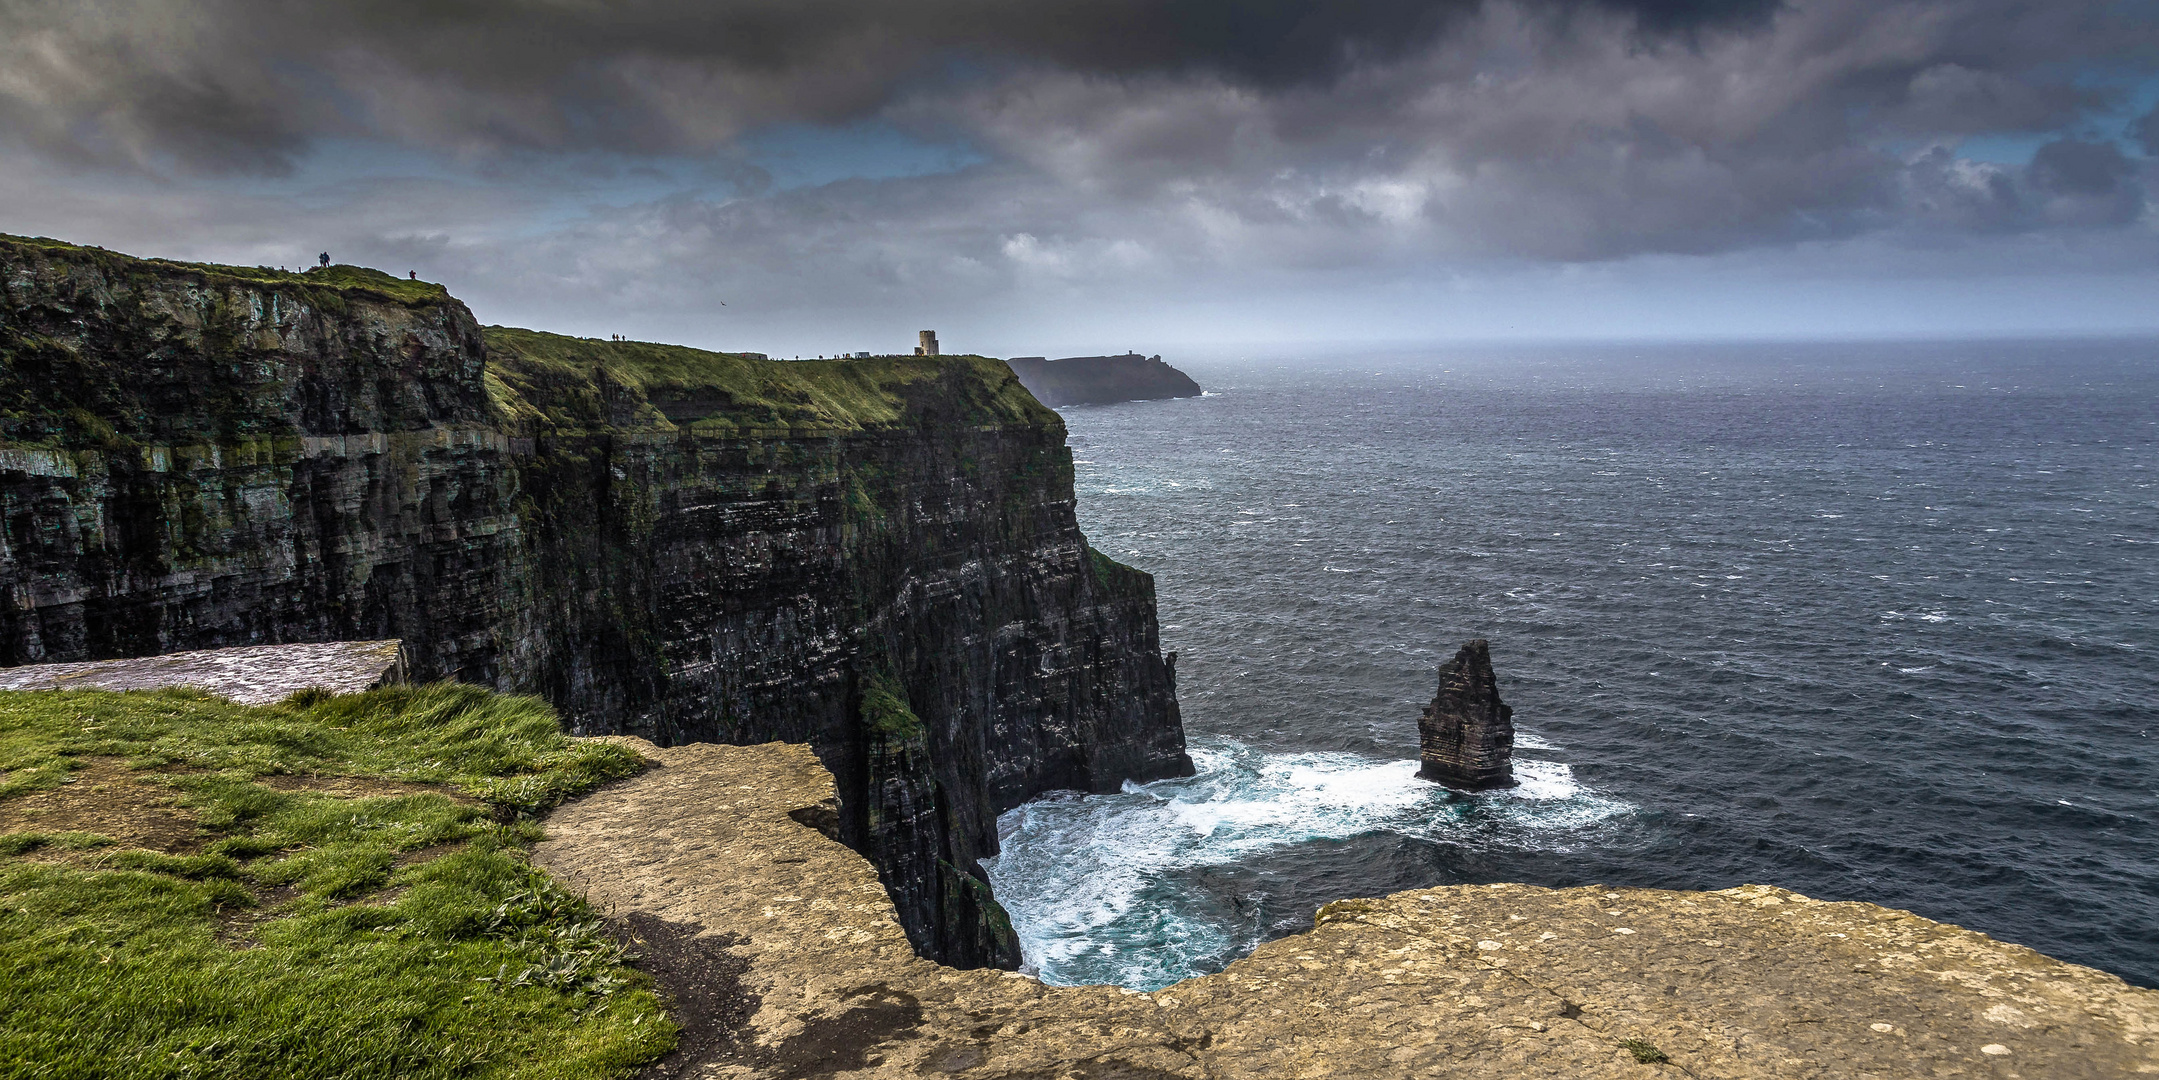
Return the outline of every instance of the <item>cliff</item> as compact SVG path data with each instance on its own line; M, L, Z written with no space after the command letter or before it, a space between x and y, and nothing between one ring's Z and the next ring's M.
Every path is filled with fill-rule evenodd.
M1159 356L1144 357L1136 353L1114 356L1078 357L1050 360L1040 357L1016 357L1006 361L1020 381L1040 402L1053 407L1201 396L1202 388L1186 374L1163 362Z
M2011 1077L2100 1080L2159 1072L2159 993L1986 936L1866 903L1827 903L1763 885L1708 892L1504 885L1439 887L1321 907L1313 931L1269 942L1221 972L1144 994L1107 986L1057 988L1015 973L953 971L914 957L870 866L790 816L829 798L832 783L809 752L795 746L653 748L622 739L657 766L554 811L534 859L626 920L686 1029L665 1074L740 1077L1119 1077L1134 1080L1410 1077L1754 1078Z
M46 241L0 238L0 648L0 662L76 661L261 643L403 638L413 679L449 678L548 697L579 733L635 733L657 742L794 740L811 744L838 780L837 832L881 868L909 937L925 955L958 965L1015 963L1017 949L976 865L996 848L995 815L1046 789L1102 790L1187 769L1171 674L1158 652L1151 578L1091 552L1077 528L1063 426L992 359L945 357L783 364L677 348L485 328L441 288L346 266L299 274L143 260Z

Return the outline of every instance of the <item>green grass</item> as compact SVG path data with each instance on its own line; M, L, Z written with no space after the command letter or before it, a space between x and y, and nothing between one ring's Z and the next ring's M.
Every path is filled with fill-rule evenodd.
M341 264L320 268L286 271L264 266L247 267L138 257L43 237L28 237L0 234L0 246L43 252L57 256L99 263L114 271L176 271L215 280L224 279L255 285L284 285L341 292L367 293L408 305L438 304L448 299L447 290L439 284L401 278L372 268Z
M608 427L662 431L690 428L703 435L846 433L928 421L924 406L938 409L937 423L1061 425L1060 417L1033 400L1002 361L975 356L901 356L829 361L772 361L672 345L594 340L491 325L483 330L488 353L488 390L507 421L570 432Z
M201 850L172 854L126 849L92 833L10 834L0 841L0 1076L52 1077L597 1077L619 1074L670 1049L676 1030L594 914L526 861L523 850L540 835L530 813L639 766L619 747L566 740L545 703L452 684L336 697L316 694L261 708L190 693L0 693L0 798L62 786L90 755L112 755L174 794L201 822ZM349 799L259 782L278 775L368 777L446 785L477 800L437 791Z
M1130 572L1131 568L1120 563L1089 545L1086 550L1091 568L1097 583L1106 588L1110 586L1114 576L1121 570Z
M1670 1060L1666 1054L1648 1041L1639 1039L1621 1040L1620 1046L1631 1054L1637 1062L1645 1064L1666 1063Z
M897 681L884 674L878 674L871 679L865 690L862 706L862 720L868 729L891 743L919 742L926 737L926 728L904 699L904 690Z

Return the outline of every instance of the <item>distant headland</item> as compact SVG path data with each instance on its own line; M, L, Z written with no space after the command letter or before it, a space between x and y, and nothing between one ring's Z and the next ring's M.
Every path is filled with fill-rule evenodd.
M1159 355L1150 357L1130 352L1124 355L1075 357L1052 360L1041 357L1014 357L1007 361L1023 386L1044 404L1053 407L1201 396L1202 388L1186 374L1163 362Z

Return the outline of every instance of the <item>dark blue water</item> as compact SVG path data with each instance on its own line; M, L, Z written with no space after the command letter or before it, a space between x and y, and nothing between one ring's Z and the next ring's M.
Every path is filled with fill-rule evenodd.
M1102 550L1154 574L1199 775L1100 797L1052 796L1007 814L994 883L1046 980L1151 987L1219 968L1267 939L1304 928L1321 902L1438 884L1502 881L1708 888L1755 882L1909 909L2159 986L2159 343L2054 343L1476 349L1332 361L1188 365L1211 397L1067 410L1086 532ZM1465 798L1414 780L1415 720L1444 657L1485 636L1520 731L1517 789Z

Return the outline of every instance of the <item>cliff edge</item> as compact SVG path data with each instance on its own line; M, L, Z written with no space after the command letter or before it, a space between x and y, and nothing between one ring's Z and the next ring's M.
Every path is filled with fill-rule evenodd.
M1183 372L1163 362L1160 356L1145 357L1135 353L1113 356L1074 357L1052 360L1041 357L1015 357L1006 361L1021 383L1042 403L1051 407L1202 396L1203 389Z
M413 680L448 678L547 697L578 733L634 733L659 743L797 741L811 745L838 779L837 831L881 868L914 945L948 964L1013 966L1018 954L977 862L996 850L996 814L1048 789L1099 790L1188 770L1172 676L1158 649L1152 578L1092 552L1077 527L1065 428L997 360L960 356L790 364L674 347L485 327L440 287L346 266L298 273L141 259L52 241L0 237L0 664L84 661L271 643L403 639Z
M631 742L657 766L556 810L534 858L625 920L686 1025L680 1050L647 1075L749 1078L811 1077L1120 1078L1127 1080L1338 1077L1875 1078L1918 1076L2098 1080L2159 1073L2159 993L1959 928L1863 903L1827 903L1762 885L1707 892L1507 885L1440 887L1324 906L1313 931L1268 943L1222 972L1144 994L1104 986L1057 989L1015 973L952 970L914 956L868 863L803 823L834 791L813 754L797 746L659 748Z

